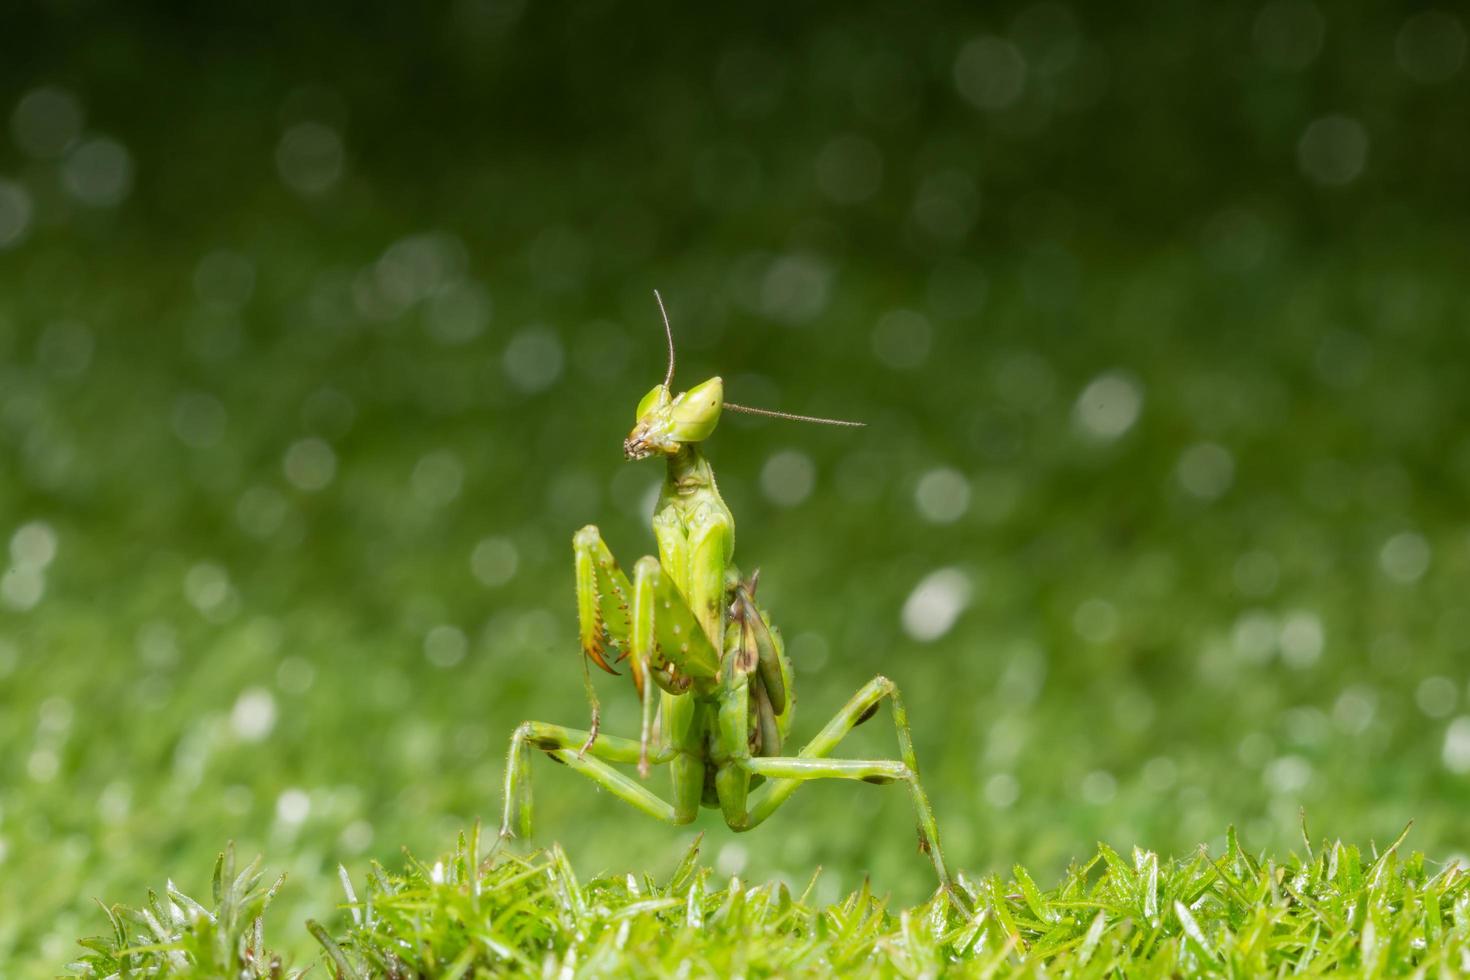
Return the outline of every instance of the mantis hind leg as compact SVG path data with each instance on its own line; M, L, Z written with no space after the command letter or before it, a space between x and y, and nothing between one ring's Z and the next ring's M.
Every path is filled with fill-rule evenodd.
M528 837L531 833L532 803L530 776L531 749L535 748L589 778L612 794L652 817L674 824L690 822L694 814L685 815L640 784L612 767L609 763L637 763L644 750L639 741L600 734L539 722L527 721L518 726L512 736L506 770L502 821L495 849L512 836ZM649 759L650 763L661 764L674 761L673 750L662 750Z
M917 817L920 848L929 855L942 887L963 912L972 911L969 899L951 877L943 857L935 814L921 782L904 703L895 684L881 674L863 686L795 757L758 757L740 761L745 772L762 775L773 780L768 792L746 813L744 822L732 828L743 832L761 824L805 782L820 779L851 779L874 783L903 782L908 788ZM850 731L872 716L885 696L889 701L898 738L901 760L853 760L828 758Z

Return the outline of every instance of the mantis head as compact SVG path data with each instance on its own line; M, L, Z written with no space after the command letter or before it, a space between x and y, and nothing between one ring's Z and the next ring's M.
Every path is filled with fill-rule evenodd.
M798 415L725 402L722 378L716 376L676 396L670 392L676 358L671 328L660 294L654 291L661 311L668 341L668 368L664 381L649 391L638 404L634 428L624 442L625 457L632 461L656 455L674 456L685 445L703 441L712 434L724 410L826 424L859 427L865 423Z
M715 429L724 406L723 383L721 377L715 377L673 397L667 383L656 386L643 397L638 406L635 426L624 443L624 453L629 460L645 459L656 454L675 455L684 444L700 442L708 438Z

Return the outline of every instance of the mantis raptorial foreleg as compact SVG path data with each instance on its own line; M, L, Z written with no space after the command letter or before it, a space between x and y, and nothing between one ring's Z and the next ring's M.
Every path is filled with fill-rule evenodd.
M904 704L895 683L880 674L863 686L820 732L793 757L757 757L744 760L741 765L752 774L763 775L773 780L767 793L748 811L745 822L734 829L745 831L760 825L805 782L820 779L853 779L876 783L902 781L907 785L917 815L921 849L929 855L943 887L964 908L970 907L967 899L950 876L944 863L934 811L922 786ZM849 732L872 716L885 696L889 699L899 743L901 760L852 760L827 758Z
M638 762L640 774L646 777L656 701L655 687L673 693L684 694L695 679L712 679L718 671L718 655L682 594L654 557L645 557L636 564L632 581L621 571L596 526L588 525L575 534L573 544L581 644L586 657L611 673L616 673L606 656L614 648L628 661L641 701L640 741L643 748ZM584 663L588 697L592 708L592 722L584 752L596 736L600 725L598 702Z
M585 752L596 738L600 725L600 706L587 665L589 660L610 673L617 673L606 659L610 647L621 644L625 650L630 625L629 612L631 585L595 526L589 524L574 535L573 546L580 643L584 653L583 666L584 685L591 712L588 738L580 751Z
M541 722L527 721L518 726L512 736L506 771L502 821L497 845L512 836L530 836L532 813L530 749L535 748L584 775L646 814L671 823L680 823L672 804L666 802L639 783L611 767L608 763L637 763L644 752L640 741L589 732ZM648 757L649 763L661 765L672 760L674 752L665 748Z

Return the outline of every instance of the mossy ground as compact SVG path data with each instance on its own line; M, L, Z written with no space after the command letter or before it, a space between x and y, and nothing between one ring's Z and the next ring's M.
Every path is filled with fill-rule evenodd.
M1470 874L1455 866L1436 868L1394 844L1365 851L1341 841L1312 846L1303 833L1302 852L1278 859L1246 852L1232 829L1224 852L1167 859L1137 847L1126 857L1103 844L1091 860L1070 868L1056 887L1042 889L1025 869L961 882L973 908L963 912L942 892L916 907L896 908L869 883L835 903L814 901L815 877L802 889L716 877L692 847L670 877L628 875L580 879L561 848L482 861L477 832L433 864L411 859L393 874L376 865L357 883L342 869L343 910L307 923L269 922L271 931L306 929L322 948L315 961L288 963L266 945L267 907L281 881L269 886L255 863L236 874L232 849L216 865L212 906L203 906L171 886L142 907L108 909L111 934L84 942L90 952L70 967L75 976L278 977L308 973L342 978L537 975L548 977L937 977L1131 977L1324 975L1454 977L1470 969Z

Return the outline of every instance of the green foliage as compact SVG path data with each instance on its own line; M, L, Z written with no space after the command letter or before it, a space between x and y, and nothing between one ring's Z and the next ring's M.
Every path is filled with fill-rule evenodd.
M1213 857L1203 848L1180 860L1138 848L1127 859L1104 844L1089 862L1069 867L1059 886L1043 891L1025 869L962 882L976 909L966 915L941 894L912 908L896 910L868 884L832 905L814 900L816 876L796 895L780 880L752 887L737 877L722 883L698 859L698 841L664 881L647 874L579 879L561 848L482 860L478 831L433 865L410 858L401 874L373 865L360 895L341 869L349 921L335 933L314 920L306 925L322 946L325 969L342 979L530 975L555 976L1003 976L1128 977L1314 975L1344 971L1363 976L1454 976L1470 968L1470 873L1453 865L1434 872L1419 852L1401 858L1398 842L1367 854L1340 841L1313 848L1304 832L1305 855L1278 860L1244 851L1232 827L1224 853ZM260 916L270 895L260 892L252 864L211 914L171 890L173 930L153 927L159 943L127 952L124 918L147 921L148 910L111 911L117 938L85 941L96 953L75 966L80 976L103 976L126 967L144 975L279 976L279 960L244 955L260 947Z
M233 842L216 860L212 883L212 905L209 909L168 882L163 899L150 889L146 905L134 908L101 905L112 929L109 935L78 941L89 953L70 965L75 977L175 976L180 977L232 977L241 980L272 980L299 976L302 971L286 972L281 957L265 946L263 917L286 877L282 875L266 888L258 857L237 874Z

